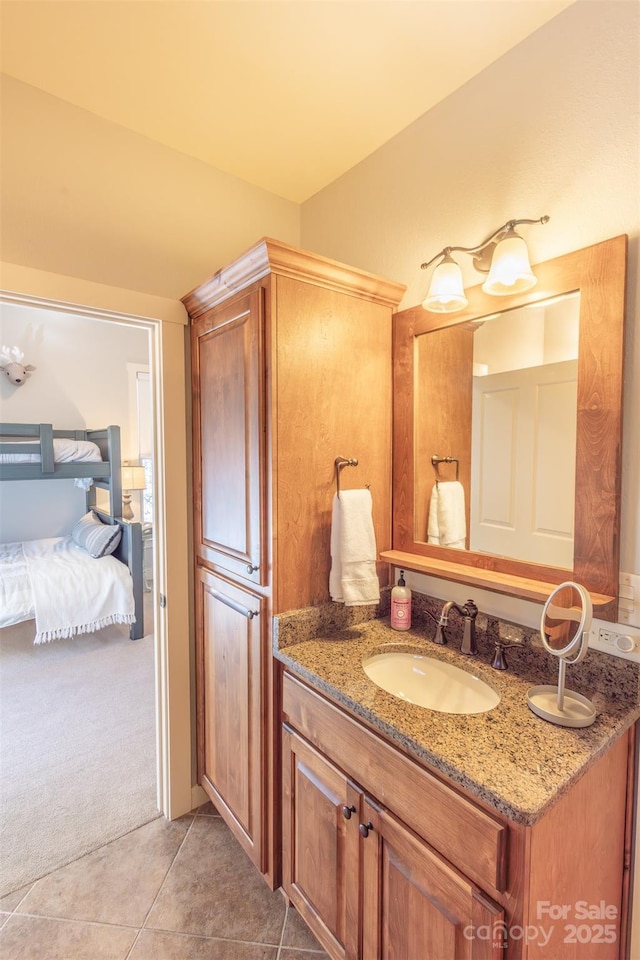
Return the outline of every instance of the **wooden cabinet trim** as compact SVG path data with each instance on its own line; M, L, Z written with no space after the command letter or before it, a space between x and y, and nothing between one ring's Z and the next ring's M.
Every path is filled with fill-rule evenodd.
M292 726L411 828L484 888L502 892L506 889L506 860L509 829L423 768L388 744L296 679L285 673L283 687L283 714Z
M290 277L393 307L397 306L406 290L406 286L316 254L312 254L271 238L263 238L229 265L223 268L181 299L191 318L197 318L208 309L226 299L229 295L242 289L272 273Z

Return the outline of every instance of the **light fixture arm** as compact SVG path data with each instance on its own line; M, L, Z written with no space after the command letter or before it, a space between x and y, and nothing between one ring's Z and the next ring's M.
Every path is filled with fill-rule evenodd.
M464 252L473 255L474 267L480 272L489 273L493 252L497 244L501 240L519 224L546 224L550 219L547 214L537 219L519 219L509 220L490 235L480 244L474 247L448 246L426 262L421 264L421 269L427 269L437 260L441 257L445 259L450 258L451 252Z

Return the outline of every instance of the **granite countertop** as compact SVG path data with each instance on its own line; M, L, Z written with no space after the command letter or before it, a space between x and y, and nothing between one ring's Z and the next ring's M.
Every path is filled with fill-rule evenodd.
M557 683L557 660L544 651L536 634L514 626L510 634L520 642L518 648L506 652L510 668L504 672L492 669L493 631L509 636L509 624L478 617L478 657L461 656L459 637L452 637L447 647L430 643L435 628L424 622L405 632L391 630L388 617L352 622L335 604L328 614L319 608L291 612L274 618L274 655L294 673L372 727L412 756L495 808L516 823L533 824L594 760L603 754L640 715L638 700L638 665L591 650L581 665L567 668L567 688L588 696L598 712L594 725L584 728L563 728L537 717L527 706L527 691L533 684ZM445 714L407 703L382 690L365 675L361 663L366 657L396 648L419 653L456 665L486 681L501 697L499 704L487 713L472 715ZM367 614L355 613L355 621Z

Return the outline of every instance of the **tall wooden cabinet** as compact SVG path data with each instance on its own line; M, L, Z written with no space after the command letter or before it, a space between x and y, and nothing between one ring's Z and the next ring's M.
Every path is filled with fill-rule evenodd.
M182 299L191 318L194 488L194 543L196 574L196 684L198 732L198 779L269 884L279 882L279 723L271 647L271 615L328 600L331 513L337 456L356 457L360 465L342 472L342 488L370 486L378 550L391 547L391 317L405 287L266 238ZM382 562L377 569L383 586L387 581L388 566Z

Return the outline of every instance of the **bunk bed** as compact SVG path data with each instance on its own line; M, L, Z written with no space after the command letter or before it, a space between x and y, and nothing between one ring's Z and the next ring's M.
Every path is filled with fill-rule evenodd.
M51 424L28 424L0 423L0 481L72 479L86 490L87 511L102 524L119 526L121 534L118 545L110 556L93 559L75 544L66 544L72 538L54 538L66 542L53 545L51 540L5 545L0 566L6 577L4 596L16 599L15 620L5 613L3 624L29 619L25 614L34 608L32 596L25 596L30 580L27 569L37 567L39 578L49 566L51 573L51 589L63 589L57 566L71 563L76 556L79 563L61 578L68 582L69 590L76 590L83 571L92 579L102 570L117 581L122 581L121 570L113 568L112 556L127 567L131 579L125 578L127 592L131 588L133 595L133 621L130 626L130 637L134 640L144 636L143 594L144 590L142 524L122 518L121 452L119 427L112 425L100 430L54 430ZM97 489L108 491L108 507L96 505ZM47 638L47 631L39 631L36 622L36 637ZM87 630L69 627L69 635ZM46 593L46 583L42 584L42 592Z

